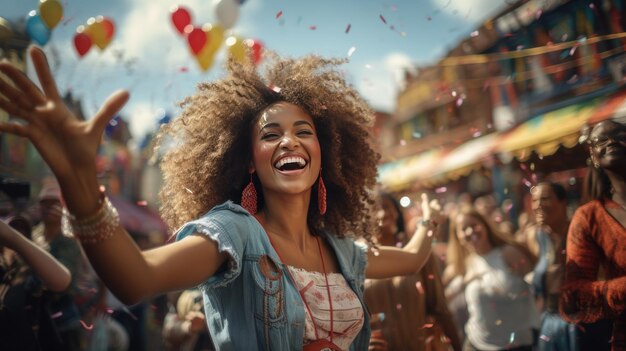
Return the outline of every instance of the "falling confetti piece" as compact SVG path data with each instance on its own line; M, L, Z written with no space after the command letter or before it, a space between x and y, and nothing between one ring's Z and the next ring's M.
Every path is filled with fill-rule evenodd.
M385 320L385 313L382 313L382 312L378 314L379 318L381 322Z
M281 9L276 15L276 19L278 19L283 15L283 11Z
M314 25L312 25L308 27L310 28L308 29L312 30L316 30L317 27Z
M189 71L188 67L181 67L180 69L179 67L179 72L185 73Z
M348 51L347 56L350 57L351 57L354 52L356 51L356 47L352 46L354 47L351 47Z
M55 319L60 317L64 314L60 311L56 313L55 313L50 316L53 319Z
M348 34L351 28L351 24L348 24L345 30L345 33Z
M384 24L387 24L387 22L385 18L384 18L382 14L380 15L379 16L381 20Z
M430 16L428 16L427 19L428 21L432 21L432 17Z
M538 18L540 18L542 14L542 10L541 9L537 10L537 11L535 15L535 19L538 20L540 19Z
M188 193L193 194L193 190L192 192L189 188L185 188L185 189Z
M417 282L416 283L416 289L418 290L419 294L423 295L424 293L424 289L420 281L419 281Z
M428 277L429 280L434 280L434 275L433 274L429 274Z
M433 235L433 231L431 230L430 229L427 233L427 237L432 237Z
M434 324L431 323L427 323L423 325L422 328L425 329L432 328Z
M143 200L144 201L138 201L137 204L139 206L147 206L147 201Z
M82 320L80 320L80 324L82 325L84 329L88 330L92 330L94 326L93 324L89 325L88 325Z
M476 30L476 31L471 32L470 35L471 37L475 37L479 36L479 31Z
M396 307L397 311L398 310L402 309L402 305L401 304L397 304Z
M445 193L447 191L447 187L443 186L443 187L436 188L435 191L437 193Z
M498 320L495 321L496 326L497 325L501 325L502 323L502 321L498 319Z
M509 343L511 343L512 344L515 340L515 333L513 333L515 332L511 333Z
M276 93L280 93L280 92L282 89L280 87L276 86L272 86L271 89L272 90L276 92Z

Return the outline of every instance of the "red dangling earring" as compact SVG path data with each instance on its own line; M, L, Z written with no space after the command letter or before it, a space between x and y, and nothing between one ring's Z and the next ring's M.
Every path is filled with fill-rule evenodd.
M326 199L327 191L324 183L322 177L321 172L320 170L320 174L318 184L318 206L320 214L323 215L326 213L327 207L327 203Z
M250 175L250 181L248 185L244 189L242 192L241 201L241 206L245 209L251 214L256 214L257 210L257 192L252 179L252 172Z

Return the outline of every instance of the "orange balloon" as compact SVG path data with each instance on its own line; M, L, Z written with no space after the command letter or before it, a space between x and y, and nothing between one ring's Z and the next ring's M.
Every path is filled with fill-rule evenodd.
M92 41L100 50L104 50L109 44L112 38L114 29L110 20L100 16L96 18L90 18L87 22L85 33L90 37Z

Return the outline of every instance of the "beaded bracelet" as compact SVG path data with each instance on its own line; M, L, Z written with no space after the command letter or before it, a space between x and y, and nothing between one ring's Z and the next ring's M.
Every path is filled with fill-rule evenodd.
M95 214L85 218L78 219L66 209L63 210L63 230L73 234L84 244L94 244L99 243L107 239L113 235L120 224L119 214L106 196L103 196L102 204Z

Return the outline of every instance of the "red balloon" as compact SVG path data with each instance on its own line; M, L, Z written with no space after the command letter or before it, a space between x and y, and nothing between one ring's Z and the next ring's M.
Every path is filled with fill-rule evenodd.
M250 40L249 44L250 50L250 54L254 65L258 65L262 59L263 45L260 41L256 40Z
M171 12L171 18L174 25L177 30L180 34L184 34L184 29L187 25L191 24L191 16L188 10L183 7L174 7Z
M75 48L79 56L82 57L89 51L92 45L92 41L90 37L86 33L82 32L78 33L77 32L73 39Z
M203 49L207 42L207 35L201 28L195 27L188 35L187 39L190 47L194 55L198 55L199 52Z
M101 23L104 29L106 36L106 38L110 40L113 36L115 32L115 26L112 20L107 17L103 17L101 21Z

